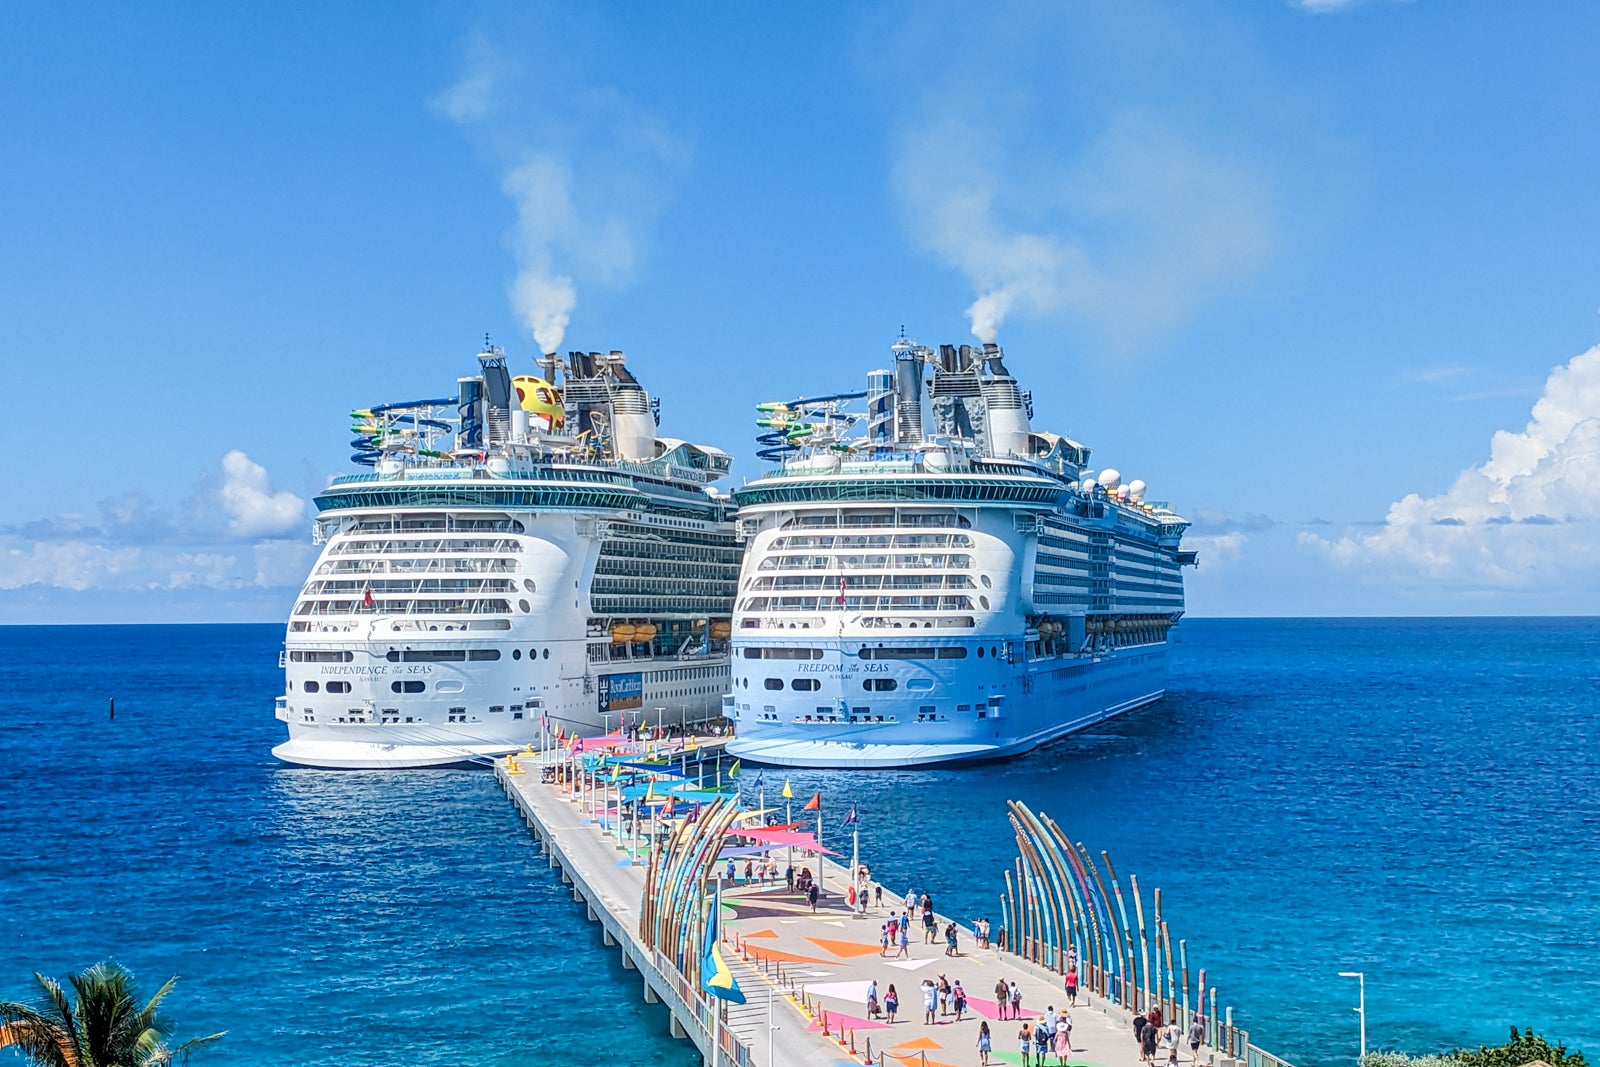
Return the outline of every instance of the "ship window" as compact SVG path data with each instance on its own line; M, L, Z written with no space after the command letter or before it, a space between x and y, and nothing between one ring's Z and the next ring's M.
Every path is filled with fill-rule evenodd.
M524 599L519 599L518 604L520 610L525 613L530 611L530 605L528 601Z
M501 657L501 652L497 649L480 649L476 650L469 650L467 658L472 661L498 661Z
M304 691L310 693L315 693L319 691L320 687L319 682L312 680L308 680L303 683Z
M347 651L297 651L290 652L290 662L325 663L335 663L352 662L354 653Z
M548 660L550 653L549 648L542 649L542 659Z
M896 679L890 678L872 678L863 681L863 689L870 691L892 691L896 689L898 684Z
M971 705L965 704L961 704L957 706L958 713L962 712L966 712L971 710Z
M397 693L419 693L424 691L426 687L426 683L419 681L396 681L391 683L391 691Z
M820 689L820 681L816 679L794 679L791 683L791 688L797 691L815 691Z
M524 716L524 712L514 712L512 716L514 720L521 720Z
M915 691L930 691L934 684L932 679L926 678L914 678L907 681L907 689Z
M351 688L350 683L339 681L331 681L327 683L326 689L330 693L349 693Z
M767 678L764 682L764 687L769 690L780 690L784 687L782 679L774 678Z
M967 655L967 648L958 646L942 647L937 649L937 659L964 659Z
M467 656L466 650L458 649L426 649L422 650L407 650L402 655L402 659L406 662L461 662L466 660Z
M522 654L520 649L514 649L512 654L514 660L520 660Z
M984 657L984 649L980 646L977 650L977 655L980 659Z
M501 705L493 705L488 708L490 713L503 713L505 710L505 706Z

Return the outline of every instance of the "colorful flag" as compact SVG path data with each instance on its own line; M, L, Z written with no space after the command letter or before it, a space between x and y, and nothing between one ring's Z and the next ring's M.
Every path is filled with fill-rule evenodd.
M759 771L755 781L754 786L758 791L764 787L764 774Z
M619 779L621 763L613 764L613 767L611 777L611 782L616 783Z
M856 809L853 805L842 823L843 826L849 826L857 823L857 813Z
M739 1004L745 1003L746 999L720 952L719 926L721 902L721 887L719 882L705 929L705 942L701 968L703 988L714 997Z
M820 811L821 803L820 792L818 792L804 805L803 810L812 811Z
M847 582L845 577L841 575L839 586L838 604L842 607L846 604L846 596Z
M794 795L791 786L790 782L786 777L784 784L783 789L780 795L785 799L792 799Z
M661 812L663 817L670 817L674 814L675 808L675 796L669 794Z
M374 607L374 599L369 585L364 589L363 602L363 607L370 608Z
M736 777L740 773L741 765L741 760L736 759L730 767L728 773L730 777Z

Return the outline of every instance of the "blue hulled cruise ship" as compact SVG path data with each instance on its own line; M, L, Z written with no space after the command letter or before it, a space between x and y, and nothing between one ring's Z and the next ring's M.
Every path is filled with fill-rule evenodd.
M1163 697L1169 634L1185 610L1180 567L1196 560L1179 546L1188 523L1163 504L1145 500L1145 483L1089 468L1090 450L1066 437L1031 429L1031 398L1006 369L999 346L942 345L937 352L903 339L893 347L894 369L870 372L865 392L759 406L761 456L779 466L734 493L744 553L733 620L732 692L723 703L738 732L728 751L753 762L784 766L882 768L958 762L1011 756Z

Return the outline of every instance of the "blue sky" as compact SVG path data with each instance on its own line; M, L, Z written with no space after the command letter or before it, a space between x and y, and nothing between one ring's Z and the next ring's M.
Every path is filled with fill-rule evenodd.
M740 456L735 479L752 475L752 403L856 386L901 329L927 343L958 343L992 330L1035 399L1036 425L1068 432L1195 521L1189 608L1196 615L1593 613L1600 575L1600 122L1592 50L1600 13L1588 4L1263 2L1228 4L951 4L268 7L194 5L0 8L0 368L12 423L0 497L0 622L281 619L310 559L308 499L347 464L347 410L376 402L448 394L487 331L523 369L566 317L562 348L621 349L664 405L663 432L694 436Z

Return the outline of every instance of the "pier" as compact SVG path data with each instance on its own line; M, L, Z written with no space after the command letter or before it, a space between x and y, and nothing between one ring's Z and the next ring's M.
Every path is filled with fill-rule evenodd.
M1159 1009L1165 1026L1177 1025L1179 1063L1223 1067L1289 1067L1251 1043L1198 971L1198 987L1171 962L1172 941L1157 907L1148 924L1136 883L1133 890L1138 927L1128 921L1120 884L1106 897L1104 878L1049 820L1013 802L1010 821L1020 846L1016 869L1007 872L992 944L981 948L970 927L958 927L956 955L946 954L947 917L939 915L931 944L915 908L904 959L897 944L882 952L881 926L904 909L905 895L825 856L794 852L793 867L814 871L825 889L815 906L786 883L784 847L749 843L781 839L722 784L715 742L666 752L612 737L583 752L530 753L498 760L495 774L545 853L627 969L637 972L643 998L667 1007L672 1035L692 1041L710 1067L877 1064L881 1067L956 1067L979 1064L979 1022L991 1029L992 1064L1018 1064L1020 1024L1070 1010L1073 1067L1142 1067L1132 1025L1133 1011ZM942 1004L926 1022L921 982L944 976L967 992L963 1018ZM895 1021L867 1012L867 992L876 981L880 1008L892 982L900 999ZM745 880L745 859L767 851L777 859L775 878ZM995 986L1002 981L1021 991L1021 1019L999 1003ZM1069 965L1081 976L1076 1006L1068 1008L1062 976ZM732 979L743 1002L720 999L706 987ZM1198 1054L1191 1057L1188 1025L1198 1017L1204 1034ZM673 784L642 769L652 764L675 771ZM849 900L853 880L865 894L860 906ZM704 949L712 937L718 949L714 966ZM1164 1041L1154 1062L1169 1062Z

